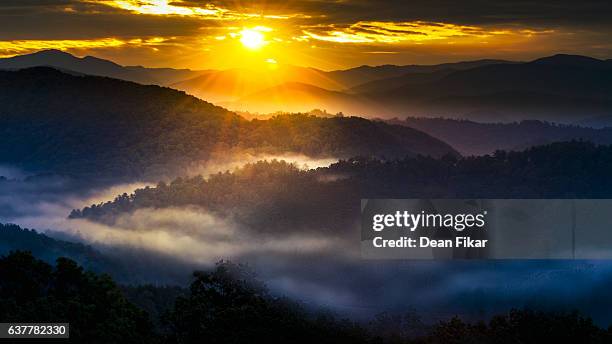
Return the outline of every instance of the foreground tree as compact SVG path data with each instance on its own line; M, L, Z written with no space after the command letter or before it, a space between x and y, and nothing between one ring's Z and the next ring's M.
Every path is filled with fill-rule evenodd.
M543 312L524 309L525 310L512 310L506 314L494 316L489 322L467 323L457 317L441 322L434 327L427 343L446 344L487 344L491 343L500 344L539 343L587 343L600 344L612 342L612 333L596 326L590 318L583 316L576 312Z
M59 258L55 267L35 258L28 252L13 252L7 256L0 258L0 321L5 322L63 322L70 323L70 341L96 343L150 343L155 341L152 325L147 314L126 300L116 285L108 275L97 275L90 272L86 272L73 261L66 258Z
M265 286L257 280L251 271L243 265L237 265L227 262L220 262L212 272L195 272L188 296L178 298L172 311L167 314L165 320L168 327L169 341L177 343L350 343L367 342L368 336L364 330L350 321L338 321L331 316L309 314L297 304L286 299L271 296Z

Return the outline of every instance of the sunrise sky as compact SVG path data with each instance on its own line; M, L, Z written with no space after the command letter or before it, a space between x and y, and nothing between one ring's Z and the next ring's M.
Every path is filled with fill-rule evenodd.
M528 1L487 1L481 0L459 1L382 1L346 0L324 1L308 0L230 1L176 0L1 0L0 5L0 57L7 57L52 48L61 49L79 56L94 55L127 65L200 69L221 69L278 63L314 67L327 70L347 68L365 64L428 64L485 58L526 60L556 53L582 54L600 58L612 58L612 23L609 19L612 12L612 4L608 1L541 1L536 4Z

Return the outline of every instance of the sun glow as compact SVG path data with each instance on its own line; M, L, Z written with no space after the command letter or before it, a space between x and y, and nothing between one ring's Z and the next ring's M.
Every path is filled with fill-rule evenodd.
M265 45L265 38L263 33L258 30L252 29L245 29L240 32L241 37L240 41L246 48L250 49L255 50L259 49Z

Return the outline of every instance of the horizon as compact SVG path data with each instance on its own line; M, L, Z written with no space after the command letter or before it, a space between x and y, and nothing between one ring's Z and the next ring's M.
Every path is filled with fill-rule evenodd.
M517 60L489 58L485 57L471 60L451 60L438 63L426 64L366 64L351 66L340 69L321 69L310 66L304 66L292 64L281 64L277 62L262 61L260 66L265 66L271 64L289 67L308 68L318 70L324 72L347 71L365 67L372 68L387 67L434 66L457 63L464 63L486 61L495 61L517 63L528 63L539 60L549 58L560 56L570 56L590 58L601 61L611 61L612 57L608 58L600 58L588 55L572 54L561 52L557 52L552 54L541 56L528 60ZM165 66L151 66L140 64L129 65L113 60L94 55L81 55L58 49L51 48L49 49L43 49L23 54L19 54L5 57L0 57L0 60L4 60L43 53L64 53L78 59L82 60L88 58L93 58L113 63L122 67L133 68L162 69L166 68L180 70L188 70L196 72L215 71L228 71L240 69L246 69L259 66L236 67L221 69L195 69Z
M612 343L612 149L612 3L599 0L530 2L522 0L252 0L0 0L0 338L51 338L50 326L74 342L105 343L240 343L353 343L372 344L541 342Z
M612 28L605 14L611 11L610 5L592 1L554 6L547 4L526 4L507 1L493 4L474 0L460 4L444 1L415 1L410 4L394 1L372 3L355 1L324 3L305 1L278 2L274 1L257 1L246 3L231 1L206 2L182 0L51 0L43 2L6 2L0 5L0 57L9 57L54 48L79 56L91 55L127 66L139 65L155 68L161 67L200 70L210 69L221 70L257 66L267 63L310 67L327 71L348 69L364 65L429 65L486 59L526 61L559 53L590 56L601 59L612 58L612 46L607 40Z
M235 112L267 114L279 112L308 112L314 109L323 109L330 113L340 113L363 117L392 118L405 115L414 116L473 117L475 113L481 122L506 122L518 118L551 120L561 123L581 123L579 119L572 119L570 108L576 106L567 102L564 95L547 107L555 112L548 113L534 107L528 116L521 116L512 105L500 103L496 108L487 107L487 103L469 102L461 109L444 99L447 95L456 94L461 90L448 90L445 96L442 92L446 78L459 78L461 83L482 71L500 80L491 85L482 85L482 92L503 91L508 89L500 82L512 76L515 86L523 84L521 80L536 76L530 66L548 66L562 72L567 65L584 66L591 72L581 74L580 78L597 77L597 69L609 69L611 60L603 60L583 55L558 54L540 57L529 61L519 61L484 59L428 65L397 65L361 66L345 69L326 71L310 67L303 67L270 61L265 61L259 64L220 70L209 69L203 70L173 69L164 65L161 69L139 66L126 66L115 61L92 55L81 57L55 48L10 58L0 59L0 68L17 69L39 66L48 66L84 74L103 76L146 84L154 84L179 90ZM541 101L546 98L545 94L560 85L561 79L551 80L543 68L537 68L542 76L514 90L521 92L529 90ZM575 89L583 108L593 112L585 114L585 119L595 119L598 114L605 114L583 90ZM384 99L386 93L404 94L407 90L421 101L405 101L403 96ZM537 87L544 79L549 84L542 89ZM474 109L487 111L479 117ZM435 101L428 106L425 102L441 97L439 101ZM564 103L570 106L553 106Z

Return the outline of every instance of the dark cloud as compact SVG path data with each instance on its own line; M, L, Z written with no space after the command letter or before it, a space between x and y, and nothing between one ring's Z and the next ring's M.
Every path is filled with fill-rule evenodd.
M237 63L219 59L219 54L231 54L230 39L222 41L214 38L239 33L240 28L261 25L276 29L268 36L280 40L268 51L277 61L326 69L340 69L366 64L427 64L486 58L517 60L529 60L558 53L579 54L605 59L612 57L612 47L610 43L612 2L595 0L577 1L528 1L516 0L496 1L474 0L459 1L443 0L381 0L377 1L355 0L324 1L320 0L261 0L257 1L225 0L210 1L188 0L170 2L172 6L227 10L220 18L212 16L138 14L92 0L9 0L0 2L0 47L0 55L7 56L37 51L34 45L27 45L27 49L11 46L13 40L76 40L117 39L123 41L161 37L168 43L156 45L121 44L110 47L66 47L62 49L78 55L92 55L113 60L122 64L139 64L158 67L205 68L228 68L241 67ZM437 35L409 26L423 21L431 28L438 23L453 24L461 35L444 35L444 40L426 40ZM375 35L378 30L381 36L395 36L395 40L378 37L363 39L349 35ZM375 22L392 22L394 25L382 25L377 29L369 25ZM249 17L252 15L285 16L284 19ZM372 51L395 51L397 54L363 54ZM303 40L305 32L316 33L319 37ZM335 29L347 39L333 39ZM505 31L512 33L505 36L488 33ZM472 40L460 37L474 35ZM412 44L420 38L423 42Z
M172 3L176 5L205 7L211 5L240 12L264 14L306 14L313 18L296 20L304 25L323 24L349 24L361 21L424 21L443 22L467 25L496 25L523 26L535 28L546 27L612 27L609 18L612 13L612 2L591 0L586 1L498 1L469 0L460 2L447 0L417 1L386 0L382 1L281 1L187 1ZM113 34L123 36L178 34L191 33L203 24L202 19L184 16L166 17L143 15L132 15L127 11L100 4L75 0L11 0L0 2L0 39L23 39L33 36L75 36L79 34L87 37ZM70 8L76 12L67 12L65 8Z
M5 0L0 3L0 8L13 7L45 7L52 6L67 5L74 4L80 2L77 0Z
M109 8L105 6L98 6L95 11L91 8L82 11L70 12L46 8L42 10L28 10L21 15L7 14L0 8L0 40L41 39L92 39L106 37L176 36L189 35L196 33L202 25L202 21L197 18L169 16L131 15L121 10ZM214 26L214 22L208 22L206 26Z
M234 9L243 9L278 12L283 11L294 11L314 15L326 15L327 19L322 19L340 23L346 23L364 20L410 21L417 20L448 22L460 24L505 24L542 25L580 25L609 24L609 18L612 11L612 2L594 0L584 1L523 1L519 0L503 1L470 0L464 1L442 0L415 0L411 1L393 0L368 1L364 0L346 1L284 1L276 0L274 1L254 1L250 2L242 1L186 1L194 6L200 6L205 3L213 3L219 6Z

